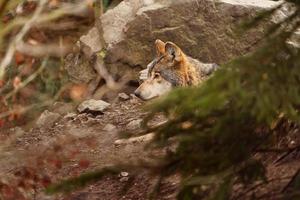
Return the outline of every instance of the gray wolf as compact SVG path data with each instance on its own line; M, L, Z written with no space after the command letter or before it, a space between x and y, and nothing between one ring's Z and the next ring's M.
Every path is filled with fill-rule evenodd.
M156 97L160 96L168 92L175 87L181 87L199 85L209 77L212 73L218 69L218 65L213 63L203 63L196 59L190 57L185 54L177 45L172 42L164 42L158 39L155 42L156 52L156 56L153 61L149 63L146 69L140 72L140 79L144 82L135 90L134 94L138 97L143 100L149 100Z

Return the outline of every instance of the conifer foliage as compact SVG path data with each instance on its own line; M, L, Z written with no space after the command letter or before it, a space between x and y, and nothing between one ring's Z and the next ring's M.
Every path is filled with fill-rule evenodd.
M284 6L291 6L294 11L286 18L278 24L270 26L264 40L263 44L254 52L226 63L204 84L199 87L191 88L179 88L150 107L152 111L148 119L152 118L157 113L162 112L170 119L166 124L156 129L157 134L155 139L156 143L165 146L170 138L176 138L178 145L175 151L165 157L162 171L167 173L178 171L183 175L182 187L177 199L200 199L205 196L211 199L230 199L233 184L238 182L249 184L256 180L265 179L265 170L261 161L253 159L253 154L260 148L272 148L272 137L275 137L274 131L279 125L280 119L299 124L300 85L300 52L290 45L290 40L300 24L300 2L296 0L285 2L273 10L265 12L249 23L245 23L245 27L249 28L272 16L276 11Z

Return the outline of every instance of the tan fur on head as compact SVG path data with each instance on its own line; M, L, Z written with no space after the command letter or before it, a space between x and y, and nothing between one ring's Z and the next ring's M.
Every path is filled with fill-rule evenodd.
M169 55L170 56L177 62L182 62L184 58L184 54L180 48L175 44L171 42L166 42L165 47L165 55Z
M155 41L156 52L158 57L164 55L165 53L165 43L162 41L158 39Z
M150 77L137 88L134 93L137 96L143 100L148 100L162 95L166 93L172 89L172 84L164 79L158 74L154 72L152 72Z
M155 42L157 56L151 63L151 68L150 66L147 80L140 85L135 92L136 96L140 97L142 99L147 100L161 95L171 90L175 86L181 86L196 85L198 82L197 74L195 70L188 61L187 57L181 49L175 44L171 42L167 42L165 43L158 39Z

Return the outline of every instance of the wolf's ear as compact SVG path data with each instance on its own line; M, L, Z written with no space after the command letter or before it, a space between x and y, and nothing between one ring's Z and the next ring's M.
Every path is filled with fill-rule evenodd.
M169 54L167 55L172 56L173 59L178 62L182 61L183 58L182 51L177 45L171 42L166 42L165 46L165 50L166 54Z
M165 43L162 41L158 39L155 41L155 43L157 56L161 56L161 55L165 54Z

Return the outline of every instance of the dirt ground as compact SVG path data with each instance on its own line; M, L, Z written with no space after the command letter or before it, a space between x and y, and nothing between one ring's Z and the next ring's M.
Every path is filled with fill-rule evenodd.
M137 162L141 160L150 160L151 155L158 153L150 151L144 148L147 142L141 141L125 144L115 144L115 141L119 139L122 133L127 131L134 132L138 132L140 120L147 114L141 109L145 103L135 98L131 98L130 100L124 101L119 100L112 104L103 114L94 116L90 114L80 114L72 115L62 114L60 118L53 126L47 127L37 127L27 131L23 131L20 129L13 129L1 133L10 138L9 143L3 143L2 152L0 159L0 167L1 177L7 177L8 180L25 167L32 169L38 174L48 175L52 183L70 177L75 176L83 172L101 168L121 161L130 163ZM117 200L121 199L132 200L142 200L147 198L158 178L145 170L136 171L132 170L124 174L127 176L117 175L107 176L103 179L70 194L62 195L46 196L43 192L36 190L33 199L57 199L80 200ZM293 175L300 168L300 161L295 154L291 155L277 163L276 161L283 154L273 153L266 153L257 155L260 159L264 159L268 172L268 182L267 187L261 188L259 183L246 187L241 187L237 186L236 192L233 196L233 199L246 199L252 197L256 199L275 199L274 197L281 193ZM157 199L171 200L175 199L176 193L179 187L179 175L175 174L163 181L162 187ZM297 139L300 131L294 127L288 138L282 141L282 146L291 143L298 143ZM151 123L156 124L165 120L161 117L158 117ZM257 188L252 191L251 188ZM66 107L63 103L61 106Z
M124 162L139 162L154 154L144 148L146 142L140 141L127 144L115 144L115 140L119 140L122 132L138 132L140 121L146 113L141 108L143 103L137 99L131 99L127 101L118 101L114 103L101 115L96 116L89 114L77 114L71 117L63 116L51 127L37 127L27 131L22 132L19 136L15 137L21 129L12 129L2 134L8 135L11 139L9 145L4 147L5 152L0 159L0 171L3 176L14 174L25 166L32 168L37 168L38 173L48 174L52 176L53 182L77 175L82 172L97 169L117 163ZM129 173L128 177L112 176L108 176L104 179L81 190L67 195L46 197L49 199L59 198L77 200L90 200L99 199L103 200L126 199L147 199L147 194L148 196L158 178L143 170L133 175L134 171ZM160 199L174 199L179 180L178 176L174 175L163 182ZM62 166L57 169L51 167L52 162L42 161L44 164L39 167L35 167L41 158L52 158L54 155L58 159ZM81 159L88 163L88 167L84 169L77 166ZM67 155L76 150L76 155L70 159ZM159 117L151 123L159 123L163 119ZM63 149L52 152L56 145ZM44 195L37 194L37 198L46 198ZM124 193L124 189L130 184L129 188Z

